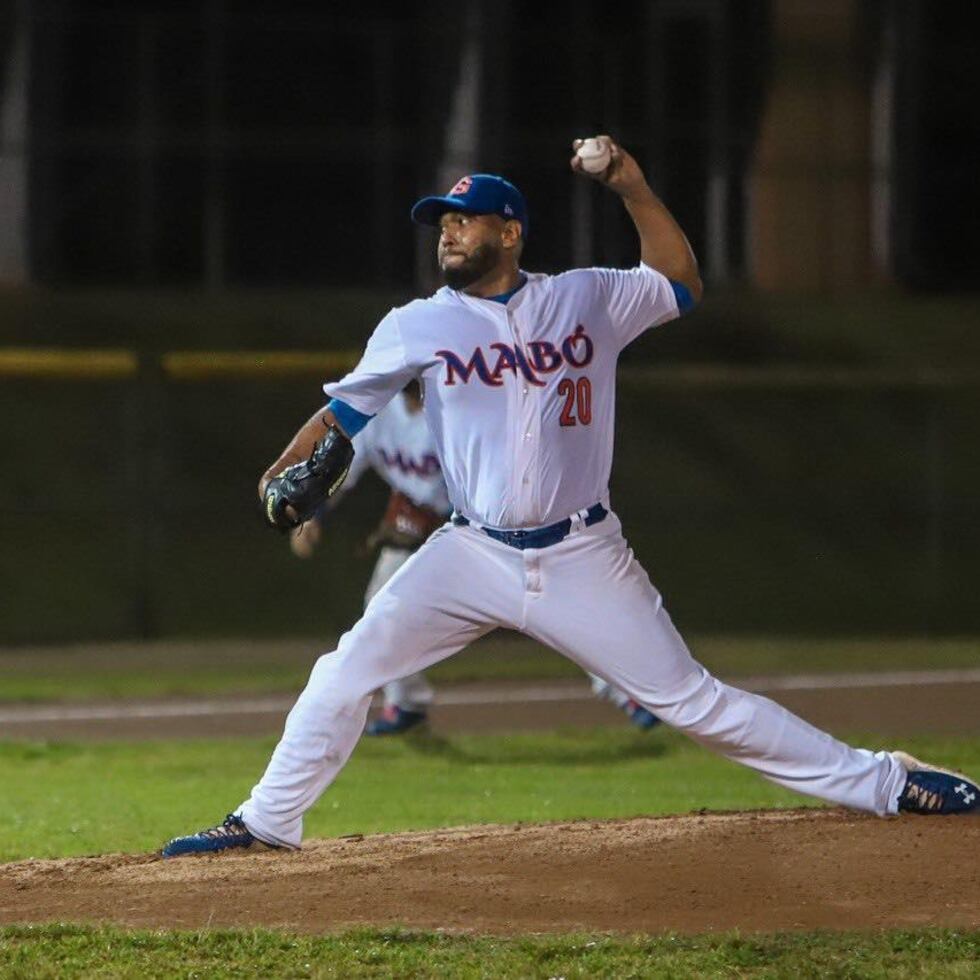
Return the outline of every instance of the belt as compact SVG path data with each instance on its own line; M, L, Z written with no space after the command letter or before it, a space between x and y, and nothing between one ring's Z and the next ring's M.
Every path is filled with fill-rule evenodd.
M583 526L591 526L600 522L608 515L607 509L599 502L591 507L555 523L538 528L513 530L502 530L474 524L474 526L493 539L520 550L545 548L560 542L571 532L574 518L582 521ZM455 526L467 526L472 523L463 515L454 513L451 519Z

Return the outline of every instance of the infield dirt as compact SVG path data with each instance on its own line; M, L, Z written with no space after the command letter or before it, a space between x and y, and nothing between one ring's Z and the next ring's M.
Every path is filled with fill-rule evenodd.
M628 933L856 929L928 926L980 928L980 819L909 817L883 820L839 810L792 810L473 828L309 841L300 853L266 852L164 860L152 855L17 862L0 867L0 923L62 921L111 923L128 926L178 928L269 926L311 932L327 932L362 924L496 934L585 930Z

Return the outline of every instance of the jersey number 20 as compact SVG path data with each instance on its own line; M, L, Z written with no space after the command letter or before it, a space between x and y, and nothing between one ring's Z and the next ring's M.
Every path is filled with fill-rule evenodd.
M589 425L592 420L591 402L592 398L591 381L586 377L580 377L576 382L569 378L562 379L558 385L558 393L560 398L565 398L560 418L560 425L564 427L575 426L576 424Z

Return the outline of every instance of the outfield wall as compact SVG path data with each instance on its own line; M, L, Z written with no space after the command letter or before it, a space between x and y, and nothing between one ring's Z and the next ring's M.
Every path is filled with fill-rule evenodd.
M980 611L972 590L980 575L980 541L974 435L980 428L980 393L971 371L843 368L740 368L706 365L645 366L626 363L621 373L613 499L631 541L682 628L695 630L824 633L978 632ZM143 356L124 349L83 351L10 349L0 352L4 417L1 444L9 475L0 488L0 644L134 636L335 633L356 617L373 560L361 546L383 507L385 489L369 480L338 509L320 554L308 563L292 558L285 540L261 524L255 491L259 474L319 402L319 383L352 363L353 351L178 351Z

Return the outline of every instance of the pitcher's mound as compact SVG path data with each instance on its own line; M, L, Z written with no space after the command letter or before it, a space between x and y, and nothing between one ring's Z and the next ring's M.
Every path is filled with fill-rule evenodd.
M878 819L835 810L792 810L519 826L496 826L311 841L298 853L271 852L163 860L148 855L26 862L0 866L0 922L93 921L148 927L263 926L318 932L358 925L392 926L508 934L536 931L696 932L730 930L760 931L928 926L980 927L980 821L971 817Z

